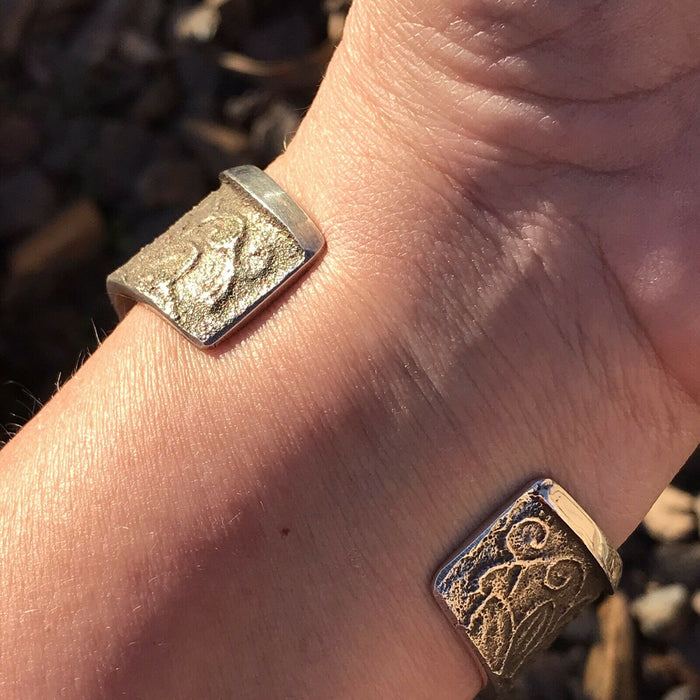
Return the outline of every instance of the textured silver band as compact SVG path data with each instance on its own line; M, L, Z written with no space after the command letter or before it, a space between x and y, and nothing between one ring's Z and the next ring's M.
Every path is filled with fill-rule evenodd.
M438 571L433 582L433 592L440 606L464 639L483 669L487 688L479 697L496 697L506 693L515 674L533 654L549 646L562 628L587 604L604 592L612 592L618 585L622 568L620 557L593 521L568 493L551 479L541 479L515 497L510 504L466 545L458 550Z
M242 166L221 173L221 186L152 243L148 245L107 278L107 291L120 319L138 301L154 308L198 347L211 347L226 338L306 270L324 247L324 240L320 232L303 210L267 175L254 166Z

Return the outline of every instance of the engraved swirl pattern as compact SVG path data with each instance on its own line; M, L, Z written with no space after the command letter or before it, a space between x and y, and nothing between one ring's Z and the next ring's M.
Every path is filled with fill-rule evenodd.
M529 492L523 496L456 560L449 569L441 571L436 582L436 592L493 674L502 679L512 678L527 658L538 649L548 647L563 625L573 618L583 605L595 599L606 587L606 579L589 551L545 502Z

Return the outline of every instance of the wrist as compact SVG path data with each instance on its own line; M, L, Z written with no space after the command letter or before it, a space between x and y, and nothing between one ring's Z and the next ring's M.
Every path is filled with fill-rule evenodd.
M82 675L86 689L132 690L141 682L143 695L201 695L201 687L238 688L243 696L315 695L448 697L477 690L479 676L435 606L428 585L435 566L495 506L533 475L550 474L569 490L618 544L690 447L697 420L656 364L617 292L611 292L596 252L560 209L562 182L550 168L543 172L459 152L461 160L442 169L435 154L449 153L462 132L411 130L411 113L400 119L388 92L373 96L360 88L373 81L347 53L360 50L351 30L298 137L270 172L310 214L329 240L327 256L302 282L216 355L198 352L147 309L137 308L6 455L29 466L13 481L5 477L8 504L22 492L24 506L51 524L37 556L30 530L9 517L5 523L11 570L32 572L18 585L12 612L39 608L53 625L49 634L37 621L33 638L51 637L52 662L41 666L57 690ZM19 615L3 629L9 647L29 629ZM76 673L73 659L86 659L86 673ZM70 590L56 590L55 580L73 580Z

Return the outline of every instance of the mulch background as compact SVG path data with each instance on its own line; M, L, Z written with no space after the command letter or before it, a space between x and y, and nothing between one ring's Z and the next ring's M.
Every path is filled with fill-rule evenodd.
M311 100L334 45L339 41L348 4L345 0L210 0L198 3L157 0L4 0L0 7L0 425L9 438L78 366L116 323L103 287L106 274L174 221L216 185L219 171L249 161L264 168L290 139ZM700 694L700 543L697 530L674 541L640 527L622 549L626 567L621 596L599 610L588 610L533 667L511 697L536 700L664 698L668 700L688 700ZM700 453L696 452L676 479L676 486L695 498L700 491ZM663 592L675 586L666 597L666 617L658 627L649 626L647 606L635 604L652 590L663 591L650 605L664 606Z

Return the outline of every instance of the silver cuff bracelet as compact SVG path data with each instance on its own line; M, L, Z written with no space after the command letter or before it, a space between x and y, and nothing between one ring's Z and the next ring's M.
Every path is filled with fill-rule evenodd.
M489 697L506 690L516 673L533 653L548 646L584 605L618 586L622 561L593 521L564 489L550 479L541 479L516 496L499 514L439 569L433 581L433 594L480 664ZM273 180L252 165L223 172L221 187L107 278L107 290L120 318L138 301L149 304L198 347L211 347L226 338L307 269L325 246L323 237L311 220Z

